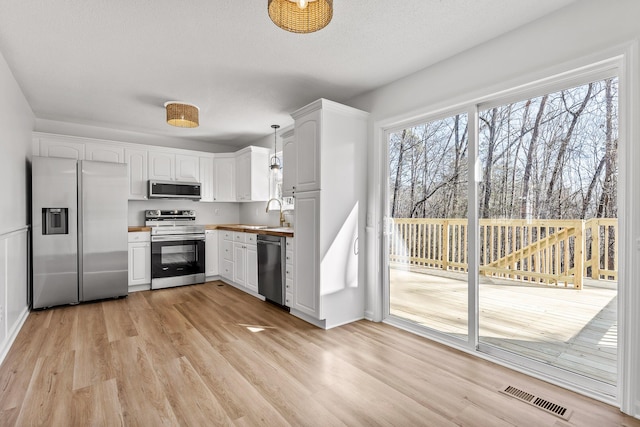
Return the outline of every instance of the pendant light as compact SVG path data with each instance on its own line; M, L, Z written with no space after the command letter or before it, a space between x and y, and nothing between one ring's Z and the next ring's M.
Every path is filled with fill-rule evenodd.
M270 169L273 170L280 170L281 166L280 161L277 156L277 137L276 132L279 127L280 129L280 125L274 124L270 127L274 129L274 154L271 160Z
M333 0L268 0L268 14L272 21L279 27L287 31L295 33L311 33L320 30L329 24L333 15Z

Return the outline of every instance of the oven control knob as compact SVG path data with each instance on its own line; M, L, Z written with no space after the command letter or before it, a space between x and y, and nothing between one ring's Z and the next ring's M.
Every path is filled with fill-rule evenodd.
M195 216L195 211L193 210L189 210L187 214L190 216Z

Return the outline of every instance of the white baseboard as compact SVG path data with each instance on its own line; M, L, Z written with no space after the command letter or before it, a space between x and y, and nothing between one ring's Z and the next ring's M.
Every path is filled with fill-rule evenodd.
M0 349L0 366L4 361L4 360L7 355L17 336L29 315L29 310L26 306L13 326L9 332L7 337L3 343Z

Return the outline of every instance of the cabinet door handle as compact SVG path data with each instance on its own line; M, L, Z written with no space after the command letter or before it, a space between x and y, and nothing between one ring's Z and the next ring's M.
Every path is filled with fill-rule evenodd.
M359 254L358 245L358 237L356 237L356 239L354 241L354 245L353 249L354 251L354 255L358 255Z

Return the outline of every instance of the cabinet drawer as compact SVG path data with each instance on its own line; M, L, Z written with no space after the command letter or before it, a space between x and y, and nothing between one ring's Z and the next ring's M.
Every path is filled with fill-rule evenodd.
M220 270L220 275L225 278L229 280L233 280L233 268L234 266L232 261L224 259L222 263Z
M285 258L286 256L286 263L289 264L293 264L293 251L291 251L287 250L286 253Z
M221 254L224 260L228 260L233 262L233 242L224 240L222 242L221 250Z
M228 240L232 241L233 239L233 231L223 230L220 232L222 233L222 237L224 240Z
M287 279L285 282L285 293L288 294L293 292L293 280L291 280L287 278Z
M293 275L293 264L291 264L287 263L285 267L285 277L288 283L289 280L293 280L294 276Z
M292 307L293 297L292 298L292 293L288 292L285 295L285 303L284 305L288 307Z
M234 232L233 235L233 241L235 242L239 242L244 243L245 241L245 237L246 233L242 232Z
M257 236L258 235L254 234L245 233L246 241L246 243L255 245L257 242Z
M129 232L128 235L128 242L149 242L150 240L150 232Z
M292 238L286 238L286 250L289 251L293 251L294 247L294 239Z

